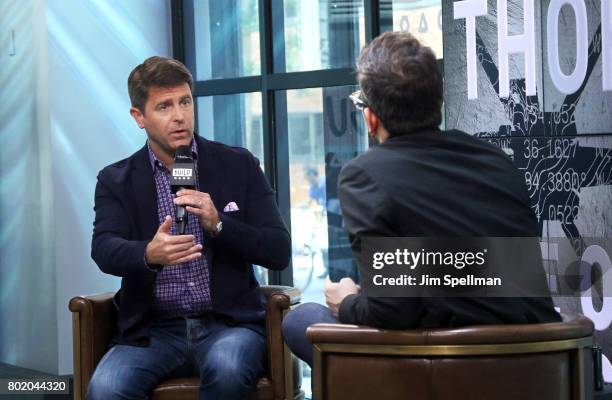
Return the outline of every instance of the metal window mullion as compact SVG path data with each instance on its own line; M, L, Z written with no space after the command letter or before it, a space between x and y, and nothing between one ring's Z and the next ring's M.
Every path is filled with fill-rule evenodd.
M171 0L171 13L172 35L172 57L184 63L185 63L185 49L184 42L185 36L184 27L183 0Z
M194 82L194 96L209 96L222 95L239 94L255 92L259 92L261 89L261 76L249 76L245 77L216 79Z
M275 89L270 87L270 77L274 75L273 32L274 24L272 0L259 0L260 41L261 79L262 111L262 121L264 149L264 163L267 176L276 193L276 198L283 217L290 232L291 231L290 206L287 201L289 193L287 178L288 174L288 146L279 146L279 142L284 143L279 137L278 129L276 129L277 109ZM292 264L283 271L268 271L268 280L270 284L293 285ZM281 48L285 49L283 42Z
M194 97L248 93L262 91L262 95L269 93L273 94L275 91L339 86L354 85L355 83L354 69L350 68L338 68L332 69L283 73L277 73L263 74L260 76L251 76L234 78L214 79L194 82Z
M366 43L368 43L380 34L380 9L379 0L364 0L364 11L365 33L365 37Z
M279 73L270 75L267 83L269 90L288 90L337 86L354 85L355 83L354 68L336 68L332 69L285 73Z

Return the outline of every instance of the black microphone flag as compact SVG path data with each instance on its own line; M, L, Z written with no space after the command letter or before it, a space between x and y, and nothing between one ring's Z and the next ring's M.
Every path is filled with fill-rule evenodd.
M182 189L195 189L195 168L191 150L191 146L180 146L176 149L174 161L171 171L171 190L173 194ZM177 234L184 235L187 224L187 213L184 206L177 206L175 220Z

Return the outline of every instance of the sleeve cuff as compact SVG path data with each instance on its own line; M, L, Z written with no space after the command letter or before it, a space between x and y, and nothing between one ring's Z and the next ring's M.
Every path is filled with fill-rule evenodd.
M353 307L355 302L358 298L360 294L352 294L345 297L341 303L339 309L338 318L341 323L350 324L357 324L353 314Z
M155 272L159 272L162 270L163 266L158 264L149 264L146 259L146 254L143 254L143 262L146 267L149 271ZM145 251L146 253L146 248Z
M205 231L207 236L220 242L225 242L229 241L230 242L236 238L234 238L237 227L238 222L234 219L224 213L219 213L219 218L222 223L222 230L217 235L211 236Z

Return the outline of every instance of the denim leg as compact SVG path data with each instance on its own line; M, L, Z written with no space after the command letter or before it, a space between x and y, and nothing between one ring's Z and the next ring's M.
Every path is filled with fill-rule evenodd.
M231 327L212 319L202 321L201 332L196 339L192 337L196 359L200 367L200 381L199 398L204 399L242 400L246 398L258 381L265 373L265 362L266 344L264 336L250 329L241 327Z
M185 340L180 339L180 331L185 332L185 321L179 321L179 325L168 329L159 329L155 328L151 330L151 343L149 347L141 347L125 345L115 345L104 355L95 370L88 388L87 400L143 399L148 399L156 386L176 369L185 364L186 345Z
M312 367L313 361L313 352L312 345L306 336L306 329L311 325L317 323L340 323L332 314L329 308L317 303L306 303L287 313L283 320L282 327L283 336L285 341L292 352L307 363Z

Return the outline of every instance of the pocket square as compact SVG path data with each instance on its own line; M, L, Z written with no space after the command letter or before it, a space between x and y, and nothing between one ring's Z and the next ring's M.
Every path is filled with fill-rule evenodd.
M239 209L236 203L234 202L230 202L224 207L223 212L229 212L238 211Z

